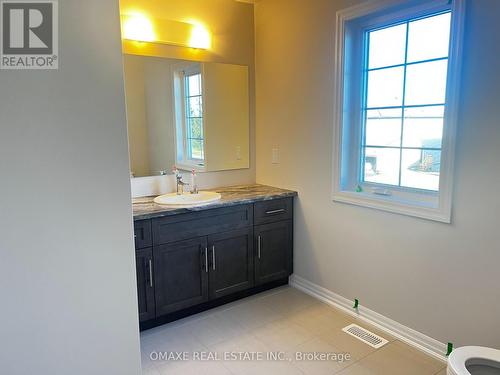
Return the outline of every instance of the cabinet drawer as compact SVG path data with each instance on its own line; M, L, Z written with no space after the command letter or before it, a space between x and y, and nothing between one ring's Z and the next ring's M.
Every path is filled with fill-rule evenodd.
M233 207L221 208L171 216L157 219L153 219L153 231L154 245L159 245L183 240L247 227L253 225L253 212L252 205L239 205Z
M135 221L134 224L135 249L139 249L144 248L152 246L151 220L143 220L139 221Z
M286 198L282 199L277 199L259 202L255 203L254 209L255 221L256 225L291 219L293 215L293 198Z

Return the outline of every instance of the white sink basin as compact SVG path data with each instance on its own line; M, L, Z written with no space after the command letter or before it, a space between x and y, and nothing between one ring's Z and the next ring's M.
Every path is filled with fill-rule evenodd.
M185 193L181 195L177 195L176 193L172 193L159 196L154 199L154 202L161 205L176 206L189 206L187 207L205 205L217 201L221 199L221 194L215 192L205 191L201 191L197 194Z

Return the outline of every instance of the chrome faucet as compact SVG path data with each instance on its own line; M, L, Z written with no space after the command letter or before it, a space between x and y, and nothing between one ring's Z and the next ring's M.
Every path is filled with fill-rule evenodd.
M183 176L180 173L176 175L176 191L177 195L182 195L184 192L184 186L189 185L189 184L182 181Z

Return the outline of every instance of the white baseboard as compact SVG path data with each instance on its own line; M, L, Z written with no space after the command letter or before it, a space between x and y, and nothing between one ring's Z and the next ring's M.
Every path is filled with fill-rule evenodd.
M443 362L447 361L445 354L447 349L447 345L384 316L359 304L358 312L352 308L354 302L329 290L296 275L290 276L290 285L295 288L343 311L350 315L354 316L362 321L366 322L429 355Z

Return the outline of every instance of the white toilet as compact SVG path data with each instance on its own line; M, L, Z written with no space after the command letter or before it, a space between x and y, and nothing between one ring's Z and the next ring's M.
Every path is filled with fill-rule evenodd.
M450 355L448 359L447 375L500 375L500 350L477 346L466 346L455 349Z

